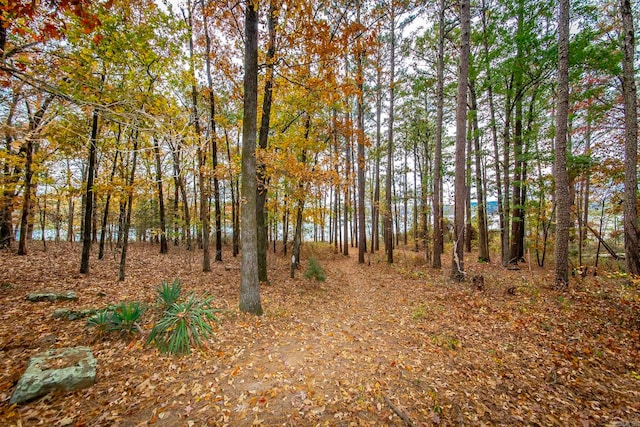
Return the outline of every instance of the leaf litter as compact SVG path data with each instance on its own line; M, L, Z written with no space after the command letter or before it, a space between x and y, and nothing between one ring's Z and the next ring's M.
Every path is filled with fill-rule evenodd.
M61 243L21 258L5 251L0 257L0 282L5 283L0 310L0 425L76 425L172 426L213 425L419 425L640 425L640 291L635 283L616 278L575 278L568 292L553 292L549 272L543 269L507 271L497 265L468 263L468 269L485 277L483 291L469 283L449 283L446 270L436 271L412 262L418 255L400 250L395 265L388 265L380 255L371 256L371 265L358 265L354 259L334 254L329 246L308 245L327 273L325 283L303 278L290 279L287 256L269 254L270 285L260 287L265 315L258 318L238 312L239 260L226 255L224 263L213 263L211 273L201 273L199 254L172 247L169 255L158 255L156 246L133 245L126 280L118 283L116 259L92 260L90 275L78 275L79 246ZM123 339L113 337L94 342L83 321L68 321L51 318L54 308L100 308L126 300L154 304L156 286L179 277L185 291L212 295L221 321L205 348L182 358L160 355L153 347L144 345L145 336ZM71 393L54 393L16 408L7 402L30 357L46 349L89 344L98 360L98 374L94 387ZM80 296L77 302L26 303L27 293L42 290L73 290ZM142 327L147 335L153 325L144 318Z

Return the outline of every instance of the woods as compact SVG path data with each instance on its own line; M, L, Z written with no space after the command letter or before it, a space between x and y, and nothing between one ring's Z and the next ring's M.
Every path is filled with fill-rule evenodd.
M300 425L359 421L373 425L456 424L619 425L638 421L640 226L638 211L637 5L629 0L437 0L270 1L153 0L18 0L0 4L0 285L3 294L0 351L8 366L0 378L0 420L18 425L71 419L66 425L136 423L233 425L239 423ZM28 358L38 351L74 345L96 353L99 377L94 389L28 403L22 409L7 403ZM177 348L195 363L152 353L151 342L159 349ZM49 299L36 307L25 295L49 290ZM93 315L84 327L70 317ZM169 345L179 324L183 341ZM73 303L56 298L73 290Z
M539 265L554 260L560 281L568 285L570 270L583 271L596 264L599 244L605 242L626 259L624 269L637 275L637 114L633 63L634 25L629 3L570 3L570 21L578 29L565 40L555 36L556 9L553 3L485 2L470 5L469 58L465 57L467 31L459 27L458 5L443 1L436 4L400 2L336 5L321 1L254 5L260 22L257 30L256 119L255 142L246 103L247 54L243 9L237 5L200 1L174 6L145 1L93 3L80 10L65 2L56 11L21 2L1 7L5 30L2 63L3 128L1 245L26 255L28 239L83 240L80 272L89 273L89 256L93 242L120 247L130 238L157 243L165 254L168 240L202 252L203 271L210 270L209 239L215 240L215 262L223 260L223 242L236 241L248 248L257 233L258 281L267 283L265 250L279 241L299 256L299 244L306 240L328 240L344 253L357 246L359 262L364 263L369 235L372 254L383 239L388 262L392 263L394 248L411 240L437 270L445 242L454 246L458 277L463 277L463 246L478 245L485 261L497 247L505 267L535 257ZM241 239L236 218L246 214L248 183L257 181L256 225ZM587 227L600 230L595 237L586 233ZM252 155L257 158L256 173L250 165ZM566 73L561 65L570 57ZM19 16L42 17L31 21Z

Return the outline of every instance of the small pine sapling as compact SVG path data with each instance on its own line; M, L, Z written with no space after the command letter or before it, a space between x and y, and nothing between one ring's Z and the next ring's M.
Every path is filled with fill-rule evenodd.
M315 257L311 256L308 263L306 272L304 273L305 278L309 279L314 278L318 281L324 282L326 280L326 276L324 270L320 265Z

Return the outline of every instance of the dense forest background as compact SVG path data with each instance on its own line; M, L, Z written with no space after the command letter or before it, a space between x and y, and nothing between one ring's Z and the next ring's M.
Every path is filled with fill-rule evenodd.
M178 245L202 250L202 270L211 270L211 262L238 255L243 247L249 265L242 289L257 291L257 282L267 282L266 250L290 252L298 265L302 241L325 241L346 255L355 250L362 264L366 253L382 250L391 264L395 246L415 249L433 268L441 268L445 244L452 248L452 278L464 279L464 255L476 246L480 260L498 259L511 269L526 260L541 266L556 260L556 286L565 288L570 273L585 275L605 255L613 268L639 274L637 204L637 125L634 11L629 1L556 1L486 0L469 2L361 1L182 2L68 1L11 2L1 7L0 119L3 139L0 151L0 244L26 255L28 240L83 242L80 272L90 272L90 251L118 251L120 281L125 277L128 240L156 242L163 254ZM259 313L259 299L245 309Z

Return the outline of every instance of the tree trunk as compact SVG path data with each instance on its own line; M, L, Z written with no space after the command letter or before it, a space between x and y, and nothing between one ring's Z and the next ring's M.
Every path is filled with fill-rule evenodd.
M367 250L366 239L365 212L365 140L364 117L364 77L363 64L364 50L362 37L358 37L356 45L356 59L357 69L356 73L357 91L357 164L358 186L358 213L357 217L358 227L358 263L362 265L365 261L365 254ZM361 25L360 19L361 7L360 0L356 0L357 25Z
M475 158L476 183L477 203L478 239L478 261L483 262L489 262L490 260L487 215L485 200L485 194L483 190L480 142L480 131L478 126L477 105L477 100L474 81L471 81L469 88L470 92L471 109L473 112L473 134Z
M624 234L625 260L627 272L634 275L640 275L640 227L637 212L637 192L638 185L637 176L638 154L637 134L638 130L637 117L637 93L635 79L634 61L635 57L635 34L631 4L630 0L621 0L621 9L623 24L624 57L623 62L623 91L625 110L625 191L624 214Z
M442 268L441 259L443 248L443 224L441 200L442 188L442 147L443 125L444 93L444 66L445 18L445 0L439 0L439 24L438 47L436 73L437 73L436 106L436 128L433 169L434 176L433 181L433 248L432 267L438 269Z
M296 220L293 245L293 263L295 268L299 268L300 263L303 223L303 212L305 204L306 194L308 188L304 188L307 184L301 180L298 182L298 196L296 212ZM305 113L305 125L304 123L305 131L304 138L306 142L309 137L311 123L310 116ZM306 165L307 158L306 149L303 149L301 154L300 161L302 165Z
M245 25L244 92L244 113L242 139L242 196L244 203L242 210L242 249L240 299L239 307L241 311L261 316L263 312L260 299L257 263L257 243L256 196L257 192L256 177L256 156L258 69L258 17L257 2L250 0L246 0Z
M23 204L21 214L20 231L18 251L18 255L26 255L27 253L26 245L28 230L27 232L29 217L29 212L31 203L32 183L33 171L32 167L33 159L34 143L32 138L28 137L26 144L25 157L25 164L24 168L25 180L23 191Z
M10 247L14 236L13 224L12 220L13 212L13 201L16 191L15 189L18 178L19 172L17 167L10 167L9 162L5 161L3 167L2 194L0 201L0 248ZM13 154L12 146L14 139L11 130L13 126L13 118L19 98L18 94L14 94L7 113L5 139L7 154ZM2 27L0 31L6 31Z
M258 143L260 150L266 150L268 145L268 135L270 127L270 121L273 91L274 71L274 63L276 48L276 31L278 10L275 0L271 0L268 13L268 30L269 38L266 56L266 65L265 88L263 99L262 112ZM268 217L265 207L268 189L267 188L267 178L265 174L266 165L262 159L258 165L257 173L258 175L258 189L256 205L258 250L258 277L260 282L268 282L267 265L267 251L268 247L267 230L267 221Z
M48 95L40 107L32 117L30 114L30 108L28 102L26 102L26 108L29 115L29 134L27 137L25 155L25 165L24 169L25 181L23 192L23 205L21 214L20 231L20 237L18 251L18 255L27 255L26 244L27 238L29 235L29 219L31 208L31 198L33 190L32 186L33 170L33 157L35 149L35 143L34 139L42 122L44 115L53 99L53 95Z
M464 253L463 249L464 237L466 188L465 187L466 139L467 93L470 46L469 42L470 30L470 0L460 0L460 25L461 37L456 116L455 172L454 219L454 239L451 276L453 280L464 281Z
M89 263L89 259L92 241L92 225L94 196L94 183L97 152L97 142L99 114L97 109L94 109L92 119L92 127L89 148L89 152L85 199L85 207L83 221L83 245L80 269L80 273L88 274L90 268Z
M569 63L569 0L560 0L559 14L558 65L558 89L556 123L556 141L555 152L556 156L555 169L555 190L557 209L555 256L555 287L562 290L569 284L568 271L568 254L570 207L567 168L567 130L569 99L568 69Z
M379 251L379 242L380 198L380 174L381 152L380 150L382 137L381 127L382 123L382 66L380 65L381 57L380 49L379 51L376 69L376 131L375 154L374 187L372 206L372 233L371 252Z
M395 94L395 12L394 4L390 4L390 24L391 29L390 38L390 54L389 113L388 137L387 146L387 159L385 184L386 198L386 208L384 218L385 236L385 249L388 263L393 263L393 234L392 211L392 185L393 165L394 135L394 116Z
M126 214L123 222L122 245L121 255L119 267L119 274L118 281L125 281L125 276L126 260L127 256L129 235L134 191L133 190L133 186L135 178L135 172L137 160L138 142L138 133L136 131L133 137L134 141L133 148L133 156L131 169L128 184Z
M466 150L466 162L465 185L466 198L465 205L466 222L465 231L465 237L464 241L465 245L465 252L470 253L472 249L472 223L471 200L471 169L472 161L471 163L472 145L472 120L468 120L467 126L466 143L467 143Z
M197 103L198 101L196 81L195 68L192 13L191 2L190 0L188 2L188 14L187 18L188 22L189 40L189 55L190 76L192 80L191 88L192 104L192 123L194 127L195 139L197 149L198 169L198 185L200 192L200 219L201 225L200 236L203 250L202 271L207 272L211 271L209 241L209 214L208 181L205 177L206 161L206 149L203 149L200 142L201 132Z
M168 248L166 236L166 224L165 211L163 187L162 167L159 144L157 139L154 138L154 151L156 171L156 178L159 204L160 234L160 253L165 255L168 251Z
M112 193L110 188L107 192L103 215L101 226L101 230L99 246L99 251L98 258L99 260L103 259L104 255L104 250L106 239L107 227L111 197ZM117 148L113 160L113 165L109 181L111 186L117 170L117 162L119 154L119 150ZM119 142L121 134L121 128L119 125L118 130L118 135L116 140Z
M214 209L215 241L216 248L215 259L216 263L222 261L222 232L221 213L219 179L217 173L218 162L217 155L218 148L217 143L217 136L215 120L215 97L213 87L213 82L211 68L211 42L208 29L207 13L205 9L204 0L200 0L202 11L206 53L205 58L207 78L209 94L209 133L212 159L213 187Z
M237 201L238 197L238 184L237 177L230 176L230 181L232 217L232 256L235 257L239 254L239 221L238 219L239 215ZM230 149L230 144L227 130L225 129L224 130L228 160L231 164L232 160Z
M489 54L489 41L487 32L486 13L487 9L483 0L482 5L483 44L485 60L485 68L486 78L488 82L487 89L487 94L489 106L490 120L490 124L494 158L494 166L496 179L497 207L499 219L501 246L501 259L504 260L505 256L504 250L505 232L506 230L503 206L502 185L499 155L497 131L497 124L495 114L495 109L493 95L493 88L490 59Z
M343 236L343 256L349 256L349 237L350 233L349 222L349 216L350 196L349 192L351 171L351 138L348 134L345 138L345 156L344 189L344 200L343 225L344 229ZM347 108L346 123L350 124L349 103L349 98L347 97Z

